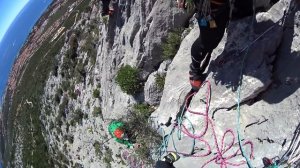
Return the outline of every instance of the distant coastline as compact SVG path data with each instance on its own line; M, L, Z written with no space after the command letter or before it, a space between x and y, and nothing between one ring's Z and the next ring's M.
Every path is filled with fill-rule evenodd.
M0 78L0 98L1 96L0 105L2 106L5 95L8 88L8 84L12 74L16 61L20 55L24 50L25 46L27 45L30 38L33 32L35 27L42 23L41 20L45 19L44 15L49 11L49 7L55 1L49 0L41 2L38 2L39 4L36 2L30 1L21 11L10 26L8 30L5 34L0 44L0 55L2 55L1 65L0 69L1 73ZM23 18L31 18L27 20ZM28 22L30 19L33 21ZM26 22L23 21L26 20ZM22 29L19 28L22 27Z
M3 156L5 149L5 139L3 138L7 136L7 131L5 125L7 120L9 116L9 107L11 103L12 97L12 93L9 89L9 81L12 76L13 70L16 65L18 59L21 54L29 43L30 39L34 34L35 27L40 27L43 21L46 18L45 15L51 6L53 2L52 0L46 0L48 1L36 2L40 5L35 5L36 1L35 2L31 1L26 5L18 15L10 26L8 30L5 34L0 44L0 54L2 57L0 61L0 69L1 74L0 77L0 109L0 168L3 161ZM33 20L31 22L27 21L31 19ZM35 14L35 17L31 16ZM25 19L26 23L23 23ZM34 8L34 10L31 9Z

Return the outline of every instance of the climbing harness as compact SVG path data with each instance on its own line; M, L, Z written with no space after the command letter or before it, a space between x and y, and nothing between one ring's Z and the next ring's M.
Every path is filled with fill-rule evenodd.
M212 18L211 13L211 4L210 0L203 0L199 2L198 7L197 7L200 12L198 12L198 18L199 16L198 21L199 25L203 27L207 27L209 25L210 28L216 28L217 25L216 24L215 20Z

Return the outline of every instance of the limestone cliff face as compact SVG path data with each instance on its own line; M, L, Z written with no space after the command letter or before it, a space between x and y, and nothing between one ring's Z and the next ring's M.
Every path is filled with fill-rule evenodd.
M72 166L81 165L85 167L99 167L99 165L117 167L122 167L121 150L118 148L123 146L115 143L108 134L107 129L107 125L110 120L119 118L126 115L132 105L145 100L150 104L158 104L162 92L157 90L154 85L153 75L157 71L165 73L170 61L163 62L162 55L161 43L171 29L179 27L183 24L186 13L176 8L175 1L158 1L154 0L140 1L134 1L128 0L125 4L121 3L113 3L115 10L114 15L107 20L101 17L100 4L93 5L92 12L81 15L80 19L66 37L66 42L59 55L57 56L58 62L57 74L52 74L45 87L44 106L42 119L47 131L45 135L50 147L55 155L59 155L63 154L67 159L72 161ZM115 81L116 73L122 65L129 65L139 68L140 72L139 75L143 83L147 83L144 91L134 97L123 92ZM91 61L92 54L85 49L91 39L96 50L95 62ZM75 61L68 58L75 36L77 45ZM77 77L73 77L80 68L85 73L78 82ZM74 74L69 68L73 68L65 66L71 61L75 69ZM95 90L99 90L99 95L94 95ZM91 27L96 27L97 31L92 30ZM68 79L65 77L72 74ZM156 97L152 96L155 91ZM96 112L102 115L95 115Z
M176 7L175 1L157 0L148 0L140 1L128 0L124 3L114 3L115 13L106 21L100 17L100 4L94 5L91 12L81 16L79 20L66 38L66 42L58 57L58 75L51 75L45 88L44 104L42 120L47 131L45 136L54 154L63 153L67 159L72 161L70 166L99 167L99 165L115 167L128 167L121 156L124 151L122 146L109 139L107 125L110 120L124 117L133 105L140 102L145 102L158 108L152 115L158 123L165 123L169 117L175 118L184 97L190 88L188 81L188 66L190 62L190 51L192 43L199 35L198 25L193 24L190 31L183 39L178 52L173 60L163 61L161 44L170 30L182 26L187 14ZM236 123L235 111L240 73L242 68L243 80L241 91L241 101L245 104L241 105L241 131L245 140L251 140L254 144L254 155L253 166L262 167L261 157L274 157L283 153L292 136L293 132L300 120L298 113L299 109L299 71L296 70L299 65L299 12L288 7L289 1L281 0L267 12L258 14L256 18L250 17L231 22L222 41L213 53L210 65L207 70L208 78L211 84L211 101L209 115L213 119L219 142L224 132L228 127L235 131ZM144 85L144 90L137 95L133 96L124 93L116 83L115 79L117 72L122 65L130 65L140 69L140 77ZM82 34L77 40L78 46L76 50L77 62L75 66L80 70L79 66L82 61L84 73L78 82L73 76L68 80L71 86L65 90L60 90L66 83L64 66L66 62L66 56L71 47L72 35L75 36L78 29ZM176 162L176 167L193 167L201 165L213 157L216 150L210 130L206 137L212 148L212 154L202 158L183 158ZM159 91L155 84L155 77L156 73L167 73L163 91ZM197 110L203 109L203 105L199 101L206 91L205 87L193 98L192 107ZM95 62L90 61L92 53L82 48L92 39L92 45L96 50ZM185 136L177 145L179 150L183 150L191 145L191 140ZM187 114L197 129L201 129L202 118ZM283 8L290 11L286 17L284 24L278 23L284 16ZM58 96L59 100L57 105L52 100ZM69 98L72 92L76 94L75 98ZM58 129L52 129L55 124L60 125ZM216 164L212 164L208 167L221 167ZM97 30L91 29L91 25L96 26ZM95 114L101 108L100 116ZM95 94L95 90L99 90L99 95ZM167 131L171 128L161 127ZM234 144L234 150L239 147ZM243 160L240 156L236 160ZM281 144L286 140L286 145Z

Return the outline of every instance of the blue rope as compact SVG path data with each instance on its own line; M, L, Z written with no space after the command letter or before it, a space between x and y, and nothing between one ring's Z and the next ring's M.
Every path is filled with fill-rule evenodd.
M248 167L251 168L253 168L252 167L251 163L249 159L245 154L243 147L242 147L240 129L240 115L241 117L240 110L240 99L241 89L243 77L243 71L246 55L247 57L248 52L250 47L255 43L262 37L267 33L272 30L275 26L275 24L271 26L266 30L262 33L254 40L248 45L243 48L239 53L240 54L245 51L246 51L245 55L243 57L241 69L240 74L240 82L238 88L238 92L237 99L238 97L237 106L237 128L238 140L239 146L241 150L242 154L242 156L246 159ZM284 16L283 18L278 21L279 23L280 21L280 20L284 20ZM252 24L253 26L253 23Z
M173 146L177 154L178 153L179 153L176 147L174 138L173 134L175 130L175 125L170 132L169 134L165 134L165 131L161 128L163 136L163 138L162 143L158 150L159 156L160 159L164 153L165 154L167 151L168 146L170 137L172 138L172 140ZM184 110L186 109L185 106L183 107L181 112L182 112L180 117L178 117L178 125L179 129L177 129L177 136L178 140L181 140L182 136L182 132L181 130L183 119ZM191 126L193 134L195 133L195 130L192 123L189 119L185 117ZM192 148L190 154L192 155L193 152L195 147L195 139L193 139L193 143ZM185 157L184 155L181 156Z
M159 158L163 157L161 156L166 153L169 141L170 134L172 134L172 131L173 133L175 127L174 126L169 134L165 134L165 131L161 128L163 136L163 138L161 146L159 148L157 154L158 152Z
M240 99L241 89L243 77L243 71L246 55L247 57L248 53L250 45L249 45L244 56L243 57L241 69L240 74L240 83L238 85L238 93L237 110L237 123L236 127L237 130L238 142L242 155L246 160L247 164L249 168L253 168L252 167L250 160L245 153L245 152L242 146L240 128L240 115L241 117L240 110Z
M186 108L185 103L184 106L182 109L181 114L178 118L177 122L178 126L179 130L178 128L177 134L178 140L181 140L182 135L181 128L182 128L183 116L184 113Z
M193 142L190 154L191 156L193 154L195 147L196 140L194 139L193 138ZM195 133L195 130L193 126L191 121L187 118L185 116L185 120L186 118L187 120L191 126L193 134ZM172 139L174 150L175 148L176 153L179 153L176 147L175 142L172 134ZM179 128L177 131L177 136L179 133L179 131L181 135L181 131ZM182 122L180 123L182 126ZM181 140L181 136L180 139L177 140ZM180 120L182 121L182 119Z

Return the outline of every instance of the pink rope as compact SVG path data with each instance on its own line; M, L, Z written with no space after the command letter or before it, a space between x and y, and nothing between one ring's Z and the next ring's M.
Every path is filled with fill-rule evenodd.
M189 156L191 157L205 157L211 154L211 148L208 142L209 141L204 140L203 137L207 133L209 125L211 127L215 145L216 147L217 152L216 156L215 156L203 164L201 168L203 168L209 164L214 161L215 163L220 165L220 168L226 168L228 165L238 167L246 163L246 161L242 161L238 163L233 163L228 161L236 156L241 155L241 153L240 149L237 150L233 153L228 155L227 152L234 146L236 137L235 136L234 131L231 129L227 129L223 135L221 140L221 144L218 143L217 137L213 122L209 117L209 110L211 94L211 86L209 81L205 81L206 82L202 85L207 85L206 100L206 107L205 112L201 112L193 111L187 107L187 100L196 94L197 93L194 93L190 95L186 98L186 103L187 111L191 113L196 115L203 116L205 121L204 128L198 135L191 133L184 124L182 124L182 128L180 128L176 125L173 126L175 127L191 138L195 139L203 143L204 143L207 148L207 152L203 154L196 154ZM252 160L253 158L253 152L254 154L253 144L251 141L247 141L242 145L249 145L251 150L250 157ZM231 141L230 141L229 145L225 145L225 138L229 136L229 137L231 137ZM186 156L190 155L186 153L178 153Z

